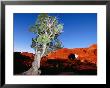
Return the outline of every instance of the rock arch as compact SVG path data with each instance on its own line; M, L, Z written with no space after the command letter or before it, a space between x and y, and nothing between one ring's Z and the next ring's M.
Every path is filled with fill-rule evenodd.
M72 53L68 55L68 58L71 60L73 60L77 58L78 56L79 55L75 54Z

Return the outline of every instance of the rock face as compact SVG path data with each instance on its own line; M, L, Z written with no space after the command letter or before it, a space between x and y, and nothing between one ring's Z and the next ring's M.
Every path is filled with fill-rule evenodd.
M22 52L14 52L14 64L13 62L14 66L14 74L21 74L23 72L27 71L32 65L32 63L34 58L34 54L26 52L20 53Z
M55 74L55 71L57 75L58 74L62 71L64 74L64 71L68 72L74 72L80 74L78 73L83 74L96 74L97 72L97 45L95 44L87 48L77 48L71 49L65 48L54 51L43 57L42 56L41 63L41 69L44 71L43 74ZM76 57L73 55L77 54L78 56L77 58L73 58ZM75 73L71 73L73 74Z
M76 54L79 56L76 58L82 62L87 61L91 63L97 64L97 45L95 44L91 45L90 47L86 48L78 48L70 49L66 48L60 49L56 51L54 51L48 54L47 56L43 57L43 59L55 59L66 60L70 59L67 57L72 54Z
M30 57L30 59L34 59L34 54L33 53L25 52L21 52L20 54L24 56Z
M67 71L73 72L75 71L79 73L83 72L85 75L85 73L88 74L86 73L90 74L87 72L93 72L91 73L96 74L97 70L97 46L98 45L94 44L86 48L76 48L72 49L64 48L54 51L43 57L42 58L40 63L41 63L40 69L42 70L42 74L59 74L59 72L63 72L65 75L64 71L65 71L69 72ZM32 63L34 60L34 54L32 53L25 52L19 53L21 52L15 52L14 55L14 73L16 74L20 74L18 73L24 72L29 69L32 65ZM22 69L20 68L25 69L18 72L17 71L16 69ZM78 57L77 58L75 57L75 53Z

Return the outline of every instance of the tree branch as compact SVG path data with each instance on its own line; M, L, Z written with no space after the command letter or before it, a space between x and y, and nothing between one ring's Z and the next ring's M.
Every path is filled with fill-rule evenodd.
M46 44L44 44L42 49L41 58L44 54L46 49Z

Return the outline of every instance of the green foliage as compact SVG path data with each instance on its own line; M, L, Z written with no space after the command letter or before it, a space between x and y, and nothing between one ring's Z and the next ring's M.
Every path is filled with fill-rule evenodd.
M58 24L57 27L59 32L61 32L63 28L63 24Z
M58 39L55 44L55 47L60 48L62 48L62 44Z
M49 40L48 35L42 34L44 35L40 35L37 39L37 42L41 44L47 43L46 44L50 42L50 38Z
M37 32L36 28L37 27L33 26L29 29L30 32L35 33Z
M32 43L31 47L34 48L39 48L37 47L44 45L42 44L46 44L50 50L51 47L51 51L52 50L56 48L61 48L61 43L62 42L58 41L58 37L62 31L63 29L63 24L59 23L57 18L54 16L49 16L48 14L44 13L43 13L39 15L35 23L30 29L30 31L35 34L36 34L36 38L34 38L32 39ZM51 43L53 43L53 46L51 46Z

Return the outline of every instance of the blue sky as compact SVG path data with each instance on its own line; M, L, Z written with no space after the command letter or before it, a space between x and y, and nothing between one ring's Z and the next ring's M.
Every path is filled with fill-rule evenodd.
M59 37L60 40L62 41L64 48L79 48L88 47L89 45L97 43L97 14L95 13L49 13L49 15L51 15L55 16L59 18L59 22L64 24L64 28L63 31L64 31ZM23 52L33 52L34 54L34 50L30 47L32 41L31 41L34 36L35 38L35 35L33 33L29 32L29 28L33 25L34 25L35 21L36 21L37 17L39 14L35 13L14 13L13 18L14 16L14 51Z

